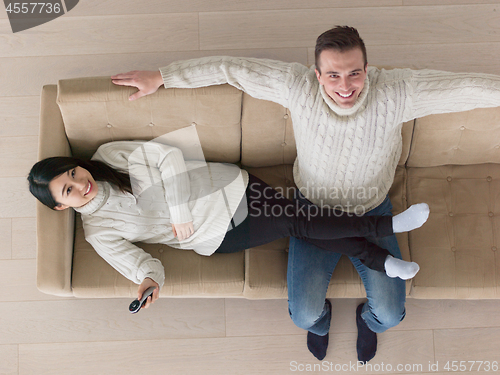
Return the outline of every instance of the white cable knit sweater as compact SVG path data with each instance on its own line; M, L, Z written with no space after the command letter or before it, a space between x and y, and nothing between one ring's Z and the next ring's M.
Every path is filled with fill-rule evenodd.
M148 277L154 280L162 287L165 277L162 263L132 243L137 242L160 243L181 249L192 249L200 255L211 255L220 245L227 231L230 222L244 196L248 182L248 173L235 165L219 163L208 163L196 161L184 161L182 152L177 148L155 142L133 141L118 141L101 145L92 158L99 160L117 169L126 171L130 174L134 195L122 192L107 182L97 181L98 193L91 201L75 210L81 213L86 240L91 244L99 255L124 276L138 284ZM195 231L193 236L179 242L174 236L171 225L184 223L192 221Z
M348 212L362 212L375 208L384 200L393 181L395 171L402 149L401 127L403 122L431 114L464 111L476 108L500 106L500 77L486 74L458 74L428 70L414 71L409 69L381 70L369 67L365 86L355 105L348 109L340 108L326 93L315 76L314 67L309 68L297 63L287 63L263 59L248 59L228 57L208 57L200 59L176 62L160 69L165 87L191 88L228 83L256 98L272 101L289 108L292 117L297 148L297 158L294 165L294 179L301 192L314 204L334 206Z

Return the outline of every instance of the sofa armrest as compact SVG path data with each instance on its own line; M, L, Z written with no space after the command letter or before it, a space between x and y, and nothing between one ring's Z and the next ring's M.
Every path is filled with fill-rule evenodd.
M74 236L74 210L54 211L38 202L37 204L37 286L40 291L49 294L61 296L72 296L71 280ZM43 87L41 97L40 131L38 156L39 160L53 156L71 156L71 150L66 135L63 120L59 108L56 103L57 91L57 85L48 85Z

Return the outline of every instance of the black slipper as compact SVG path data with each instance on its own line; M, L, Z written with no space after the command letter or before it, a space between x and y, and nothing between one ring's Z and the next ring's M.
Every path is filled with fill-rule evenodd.
M358 330L357 345L357 350L358 360L364 364L371 360L375 356L377 347L377 336L375 332L371 331L362 318L361 313L364 303L362 303L357 307L356 314L356 322Z
M326 355L327 350L329 341L329 333L323 336L317 335L311 332L308 332L307 339L307 346L310 352L319 360L323 360ZM331 312L331 305L330 301L326 299L326 302Z

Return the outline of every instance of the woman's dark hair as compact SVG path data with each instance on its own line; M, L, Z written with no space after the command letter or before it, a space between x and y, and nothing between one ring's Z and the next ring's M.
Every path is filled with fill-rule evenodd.
M320 35L317 39L315 50L315 61L316 69L321 73L319 66L319 59L322 51L327 50L335 50L341 52L349 51L355 48L360 48L363 54L365 68L367 64L367 57L366 48L364 43L358 32L355 28L347 26L337 26Z
M52 209L59 205L53 197L49 189L49 183L58 176L78 166L88 170L92 176L96 181L106 181L116 186L120 191L125 192L132 193L132 189L129 175L126 172L120 171L100 161L94 160L87 160L71 157L50 157L36 163L32 168L28 176L29 188L30 192L42 203Z

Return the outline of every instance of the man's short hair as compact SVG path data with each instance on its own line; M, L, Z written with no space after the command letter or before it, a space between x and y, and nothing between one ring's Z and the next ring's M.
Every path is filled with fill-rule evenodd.
M317 39L315 50L315 62L316 68L320 73L319 64L320 53L325 50L335 50L339 52L345 52L359 47L363 54L365 68L367 64L367 59L366 48L364 43L358 32L355 28L347 26L337 26L320 35Z

